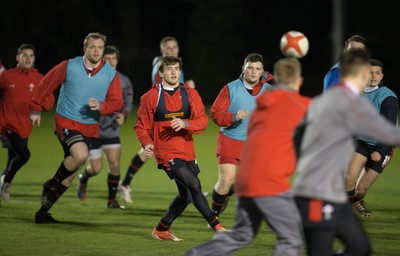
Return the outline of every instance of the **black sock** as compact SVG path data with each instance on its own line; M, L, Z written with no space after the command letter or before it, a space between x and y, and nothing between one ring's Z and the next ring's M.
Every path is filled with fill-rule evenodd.
M215 190L213 190L212 201L212 210L214 213L214 214L218 216L219 213L223 206L224 206L227 195L222 195L218 194Z
M117 191L118 190L118 186L120 178L120 175L116 176L112 175L113 174L108 174L108 177L107 181L109 192L108 199L111 200L115 200Z
M220 223L215 214L213 213L209 215L206 219L206 220L213 229L216 225L220 224Z
M226 196L229 197L233 195L235 193L234 188L234 184L232 184L228 193Z
M65 166L63 162L62 162L53 178L54 181L57 181L54 183L61 183L61 182L75 172L71 171L69 171Z
M48 212L50 209L58 199L68 188L53 178L53 179L48 180L44 185L43 191L42 194L42 205L39 211L42 212ZM43 199L46 198L46 200Z
M131 161L131 162L127 170L127 172L124 179L122 183L123 186L129 186L133 177L136 173L141 167L144 163L141 159L140 160L139 154L136 154Z
M164 219L161 219L159 223L156 228L159 231L165 231L169 230L171 224L166 222Z
M90 170L90 166L88 165L85 169L85 170L81 175L79 178L81 183L86 185L87 183L89 178L93 176L93 175Z
M347 195L350 202L353 203L354 203L358 201L355 195L355 189L354 189L350 191L347 191Z

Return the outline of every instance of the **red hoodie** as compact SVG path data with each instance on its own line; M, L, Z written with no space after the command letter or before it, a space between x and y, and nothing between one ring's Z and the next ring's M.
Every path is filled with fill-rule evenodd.
M185 85L188 95L188 99L190 106L190 119L183 120L188 124L186 128L176 132L170 127L170 120L166 121L154 122L153 119L157 109L159 93L159 85L152 87L148 92L141 97L140 105L138 111L138 117L134 128L138 138L143 147L149 144L153 144L157 163L169 168L168 161L174 158L179 158L189 162L196 159L192 134L199 134L205 130L208 124L208 118L204 111L204 106L197 90L191 88ZM178 90L171 95L166 92L164 94L166 108L172 113L181 109L182 105L181 92Z
M257 105L252 114L248 127L248 136L242 151L240 168L237 174L235 185L235 191L238 196L243 197L254 197L275 195L286 192L290 189L290 178L293 174L295 170L296 160L293 142L293 132L304 116L311 99L303 96L285 87L277 88L272 87L256 99Z
M33 127L29 121L29 116L30 112L29 106L35 91L37 90L39 83L44 76L35 69L24 69L17 67L18 68L11 69L4 72L0 79L0 88L2 96L0 102L0 131L3 136L7 136L7 131L11 131L17 134L24 139L30 135ZM46 111L50 110L54 103L54 94L50 94L44 100L43 106Z

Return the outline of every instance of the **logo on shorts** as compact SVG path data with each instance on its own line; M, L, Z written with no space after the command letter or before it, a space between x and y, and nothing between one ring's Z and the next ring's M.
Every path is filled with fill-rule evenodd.
M333 206L329 204L325 205L322 209L322 211L324 215L324 220L327 221L331 220L332 218L332 214L334 211L335 210Z
M69 134L69 130L65 128L64 130L63 128L63 132L66 136L67 135Z

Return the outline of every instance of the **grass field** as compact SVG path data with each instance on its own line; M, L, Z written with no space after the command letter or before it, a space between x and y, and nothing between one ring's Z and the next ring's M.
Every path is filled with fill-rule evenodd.
M0 211L0 255L121 255L181 255L190 247L211 238L213 234L207 227L205 222L193 206L189 206L183 214L173 223L172 230L185 240L181 242L158 241L152 239L150 235L152 230L164 213L176 192L176 187L162 171L157 170L154 160L147 162L134 178L132 184L134 203L126 206L126 210L106 209L107 192L106 179L106 170L89 181L87 200L81 203L76 196L76 180L51 210L52 215L63 223L48 225L38 225L34 223L34 214L40 206L40 196L43 182L53 176L63 157L60 145L53 133L53 114L44 114L41 127L35 129L29 140L31 159L16 175L11 188L11 201L7 203L3 202ZM362 220L372 242L374 255L400 255L400 192L398 168L400 161L398 151L389 166L371 190L367 198L368 206L375 212L373 217ZM211 123L203 134L195 136L198 161L201 169L200 177L204 191L211 191L217 179L217 166L214 154L217 127ZM123 145L121 172L124 176L129 161L140 147L133 130L134 115L131 116L123 127L121 136ZM275 239L264 225L254 243L234 255L271 255ZM231 227L234 221L234 203L233 202L221 216L224 226ZM3 169L6 162L6 149L0 149L0 164Z

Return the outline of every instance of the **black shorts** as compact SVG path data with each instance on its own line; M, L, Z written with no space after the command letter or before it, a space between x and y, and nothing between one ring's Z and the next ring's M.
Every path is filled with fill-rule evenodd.
M98 149L102 147L102 146L111 145L120 144L120 137L114 137L112 138L98 138L92 139L91 148L89 149Z
M63 148L64 152L64 158L70 155L70 149L75 143L80 142L85 142L88 147L89 150L90 149L92 140L93 139L82 135L82 133L76 130L74 130L62 129L62 134L56 131L55 134L59 140Z
M389 162L391 158L393 150L387 150L382 157L380 161L376 162L371 159L371 153L375 151L375 146L369 144L363 141L357 140L356 152L366 157L367 158L366 167L367 167L379 173L382 173L384 169Z

